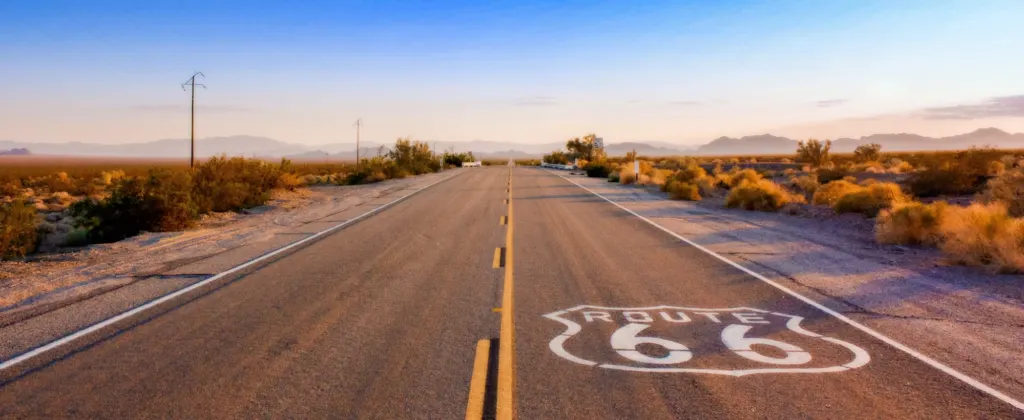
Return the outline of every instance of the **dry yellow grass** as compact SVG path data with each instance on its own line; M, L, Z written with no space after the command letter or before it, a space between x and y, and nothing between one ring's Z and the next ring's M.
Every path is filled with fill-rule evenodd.
M701 200L700 190L698 186L688 183L677 181L668 183L668 189L669 197L674 200L697 201Z
M938 202L931 204L925 204L917 202L896 203L892 209L882 211L877 218L875 235L877 242L887 244L913 244L936 245L941 241L941 220L948 206L946 202Z
M861 213L871 217L876 216L881 210L892 207L896 203L908 201L908 198L903 193L899 185L892 183L874 182L865 187L861 187L857 190L849 192L841 196L835 203L833 207L837 213ZM846 182L844 181L837 181L832 184L838 182Z
M845 195L859 191L864 188L845 180L838 180L819 186L816 190L812 197L812 204L833 206Z
M1005 206L999 202L990 204L976 204L963 208L948 208L941 219L941 230L943 238L940 248L952 263L986 267L994 272L1007 273L1024 272L1024 220L1010 217Z
M777 211L786 204L793 201L793 197L779 185L767 180L760 179L754 182L744 182L731 189L726 199L725 207L736 208L741 208L746 210L769 211Z

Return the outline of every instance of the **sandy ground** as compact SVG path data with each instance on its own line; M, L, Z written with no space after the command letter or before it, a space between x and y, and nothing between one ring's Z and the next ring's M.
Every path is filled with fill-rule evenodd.
M913 347L929 349L932 357L984 379L986 383L1024 398L1024 360L1021 356L1021 345L1024 341L1024 275L992 275L981 268L948 265L939 251L932 248L880 245L873 242L874 221L855 214L838 216L827 210L806 209L797 215L725 209L721 198L695 202L671 201L655 188L624 186L578 175L569 177L574 181L707 248L817 300L831 303L834 308Z
M88 246L71 252L40 255L23 262L15 261L0 262L0 312L33 301L46 294L111 278L155 275L174 267L251 243L267 240L278 233L347 209L405 187L423 177L416 177L359 186L317 186L292 192L278 192L269 204L239 213L222 213L205 216L196 229L180 232L147 233L115 243Z

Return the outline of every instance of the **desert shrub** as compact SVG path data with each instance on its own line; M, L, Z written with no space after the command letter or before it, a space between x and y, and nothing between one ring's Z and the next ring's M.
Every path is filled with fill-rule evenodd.
M1011 217L1002 203L982 204L977 203L965 208L951 207L945 211L941 220L941 230L943 238L940 248L951 262L961 264L986 267L995 272L1011 273L1024 271L1024 220Z
M300 177L294 173L288 172L284 172L279 175L277 186L289 190L294 190L298 188L306 185L304 178Z
M518 166L539 166L541 162L540 160L534 159L517 159L513 162Z
M668 189L669 197L674 200L699 201L701 198L699 187L693 184L679 181L674 181L665 185L669 185Z
M762 179L760 175L754 169L745 169L734 173L728 178L727 185L728 188L734 188L745 182L752 183L756 183Z
M549 154L543 155L542 160L544 163L555 164L561 164L566 165L570 163L569 157L566 153L559 150L556 150Z
M1024 170L1017 168L1005 172L987 182L985 190L978 197L979 201L986 203L992 203L999 202L1005 205L1010 215L1014 217L1024 217Z
M806 141L798 141L797 154L797 161L808 163L815 167L820 167L829 163L831 159L829 154L832 142L829 139L824 142L814 139L810 139Z
M726 199L725 207L734 208L740 208L748 210L767 211L777 211L783 206L791 201L790 195L778 185L773 182L767 180L759 179L760 180L744 182L731 189Z
M407 138L398 138L386 156L401 170L396 172L396 174L400 173L414 175L418 175L437 171L440 167L428 143ZM475 161L472 151L461 155L462 162Z
M880 153L882 146L876 143L857 146L854 152L854 160L859 163L874 162L878 162L881 157L881 153Z
M863 189L863 187L844 180L840 180L821 185L818 187L812 196L812 204L833 206L845 195L859 191Z
M699 193L702 197L712 197L719 196L721 190L717 188L717 184L715 178L708 176L697 178L693 183L698 187Z
M88 199L73 203L69 211L76 219L76 225L89 229L88 237L90 242L112 242L136 235L143 231L171 231L184 229L193 225L200 212L192 199L193 193L191 174L187 172L155 169L146 177L133 177L122 179L115 184L110 196L104 200Z
M619 172L619 183L622 185L628 185L633 184L637 182L637 176L631 171L627 172Z
M20 258L35 250L38 243L37 228L39 224L34 207L19 199L9 203L0 204L0 258Z
M887 161L886 165L888 172L895 173L905 173L910 172L914 169L912 164L901 159L897 158L892 158Z
M1002 162L998 161L990 161L986 169L987 175L992 176L997 176L1005 171L1006 167Z
M681 182L690 183L707 176L707 172L701 167L696 164L691 164L681 168L678 172L673 175L673 179Z
M608 162L602 162L589 162L584 168L586 172L588 177L600 178L604 178L608 177L611 173L613 168L611 166Z
M1003 164L1004 169L1009 169L1019 167L1020 159L1018 156L1012 155L1005 155L1000 157L999 161Z
M925 197L931 197L943 195L975 194L986 182L990 178L995 175L994 171L998 169L991 163L998 160L1002 152L992 148L979 148L973 147L965 151L958 152L950 158L944 158L940 156L931 156L926 168L913 174L908 182L911 192L918 196Z
M257 159L248 159L241 157L228 158L224 156L212 158L197 166L192 179L193 187L193 198L199 213L233 211L265 204L270 198L271 191L279 185L281 172L279 167Z
M877 182L868 186L841 196L835 203L834 208L837 213L861 213L874 218L880 211L891 207L896 203L907 201L907 197L903 193L898 184Z
M790 184L795 188L804 194L805 197L809 198L813 197L820 185L816 177L814 176L803 175L801 176L794 176L790 177Z
M939 243L941 239L941 220L948 206L944 201L930 204L925 204L918 202L909 202L897 203L890 209L881 211L876 220L875 236L878 243L891 244L917 244L934 245Z
M835 167L831 168L820 168L815 171L816 176L819 183L824 185L844 178L849 176L849 170L844 167Z

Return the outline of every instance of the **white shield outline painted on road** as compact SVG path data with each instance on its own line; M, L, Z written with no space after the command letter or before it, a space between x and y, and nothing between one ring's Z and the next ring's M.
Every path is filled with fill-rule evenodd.
M722 308L700 308L665 305L645 307L609 307L589 305L580 305L575 307L543 315L544 317L566 325L566 331L549 342L549 349L560 357L582 365L619 370L645 372L686 373L698 373L724 375L737 377L754 374L773 373L818 373L841 372L858 368L867 364L871 359L868 353L860 347L845 341L808 331L800 325L804 318L798 316L746 307ZM582 331L582 325L560 316L583 309L592 309L614 311L647 311L671 309L689 311L714 312L731 312L746 311L769 314L789 318L786 325L789 330L802 335L820 339L843 347L853 353L853 361L839 366L815 368L796 368L792 367L731 370L692 368L640 367L607 363L600 363L580 358L569 353L564 347L564 343L570 338Z

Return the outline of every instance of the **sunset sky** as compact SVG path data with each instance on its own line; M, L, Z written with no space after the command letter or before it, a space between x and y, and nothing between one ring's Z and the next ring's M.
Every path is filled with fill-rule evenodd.
M611 142L648 141L701 144L716 137L769 133L788 136L830 138L888 132L910 132L933 136L955 134L991 126L1024 133L1024 1L859 0L843 1L606 1L602 2L474 1L164 1L2 0L0 4L0 140L35 142L77 141L119 143L188 137L188 94L179 87L196 69L205 72L208 89L198 92L198 136L248 134L307 144L353 141L352 121L361 116L365 122L364 139L386 141L406 135L425 140L468 141L473 139L533 143L560 141L592 130Z

